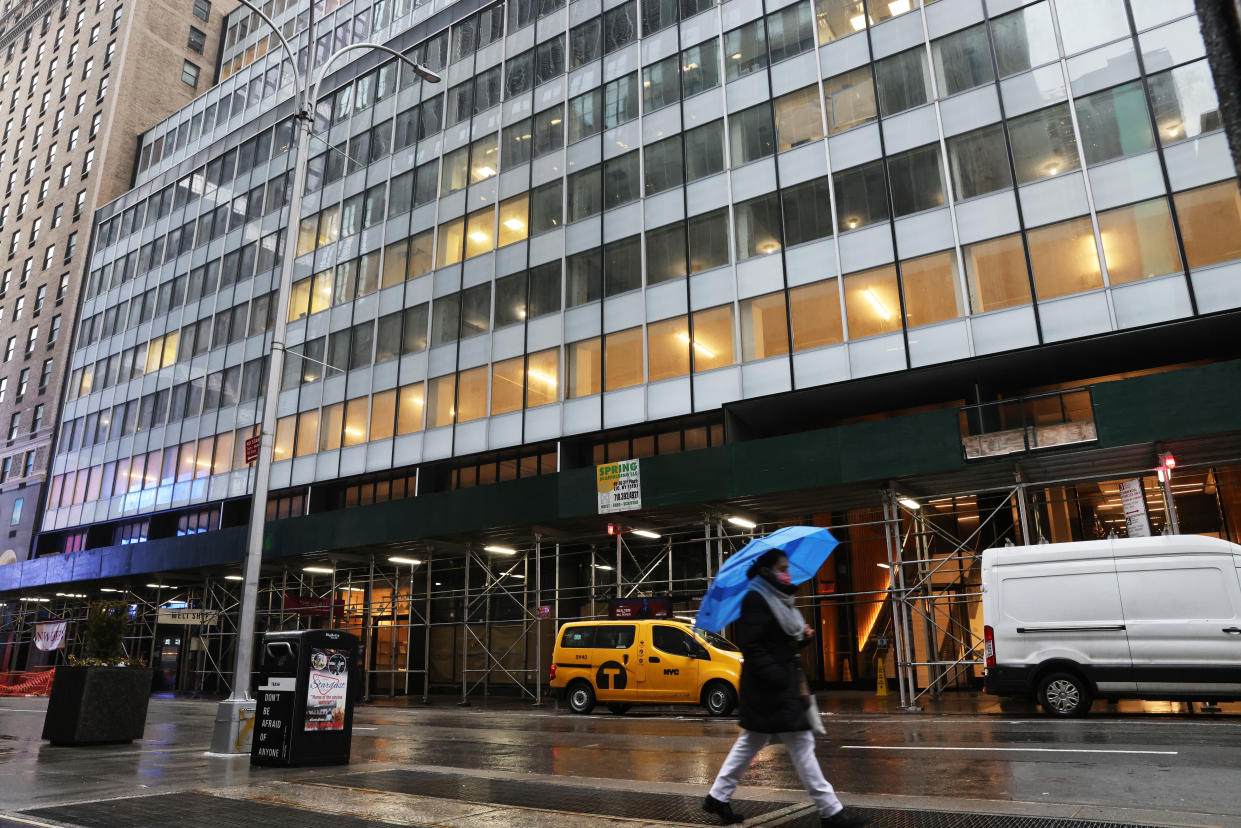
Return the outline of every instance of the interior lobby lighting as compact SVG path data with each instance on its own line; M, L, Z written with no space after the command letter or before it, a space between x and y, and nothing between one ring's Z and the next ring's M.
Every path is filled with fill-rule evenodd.
M755 522L739 516L731 516L727 518L727 522L736 526L747 529L754 529L757 525Z
M633 530L632 534L645 538L656 539L662 536L658 533L644 529Z
M481 177L490 177L495 175L496 173L495 169L488 166L481 166L476 169L477 174Z
M495 554L508 555L516 555L516 550L511 548L495 545L488 545L484 547L484 551Z
M890 321L892 317L890 312L874 292L870 288L866 288L862 292L874 308L877 313L886 321Z
M334 570L330 568L318 566L305 566L302 571L317 574L333 574Z
M525 226L524 222L515 218L511 218L503 222L504 226L513 231L521 231Z
M922 507L918 502L910 498L899 498L899 504L911 510L918 510Z
M489 236L485 233L481 231L475 231L469 234L470 239L478 243L484 243L489 241Z
M853 27L855 31L860 31L865 28L866 22L864 15L857 15L857 16L850 18L850 23Z
M388 557L389 562L401 565L408 565L412 566L419 565L423 562L419 559L396 556Z
M888 8L892 16L898 16L908 12L912 9L909 0L893 0L893 2L888 3Z

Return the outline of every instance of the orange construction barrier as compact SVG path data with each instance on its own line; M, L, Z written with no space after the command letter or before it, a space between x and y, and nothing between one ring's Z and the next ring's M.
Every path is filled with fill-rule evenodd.
M25 696L45 696L50 694L55 668L39 671L26 671L4 674L0 684L0 697Z

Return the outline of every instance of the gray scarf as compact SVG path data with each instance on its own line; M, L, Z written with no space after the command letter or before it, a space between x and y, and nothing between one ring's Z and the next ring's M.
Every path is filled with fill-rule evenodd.
M804 636L805 620L794 606L794 597L783 593L768 581L761 573L750 580L749 590L756 592L765 600L772 614L783 631L788 635L800 641Z

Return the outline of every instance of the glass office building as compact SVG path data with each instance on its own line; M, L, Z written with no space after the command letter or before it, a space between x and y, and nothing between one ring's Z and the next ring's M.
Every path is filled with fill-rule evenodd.
M560 443L581 434L606 447L574 464L661 451L662 435L606 449L612 431L648 423L681 423L677 449L720 444L723 405L760 396L777 411L784 393L908 371L1224 313L1241 306L1241 204L1192 2L1186 0L882 1L524 0L497 3L390 0L289 4L266 6L312 68L349 42L381 41L444 75L441 84L425 83L382 53L357 52L328 71L317 106L303 215L290 220L291 71L263 24L243 10L230 16L218 85L143 137L134 189L97 212L43 528L46 553L217 529L251 482L243 446L256 421L274 313L291 321L275 437L272 518L313 511L314 491L337 486L341 506L557 472L567 463ZM290 303L273 306L284 232L298 234ZM1066 365L1065 382L1093 373ZM364 494L341 481L373 481Z

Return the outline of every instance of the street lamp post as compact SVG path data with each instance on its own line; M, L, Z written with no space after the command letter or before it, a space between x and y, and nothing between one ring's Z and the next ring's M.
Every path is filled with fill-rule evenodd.
M249 694L260 570L278 402L285 352L284 348L287 326L287 307L297 247L298 229L306 178L306 163L320 85L330 66L344 53L364 49L387 52L408 65L423 79L431 83L439 82L440 77L387 46L368 42L345 46L329 56L317 70L310 66L312 59L308 48L308 71L314 79L311 83L298 70L296 53L269 17L249 0L239 1L260 17L275 33L288 57L294 77L294 130L293 179L288 206L288 222L277 287L271 347L260 428L260 442L247 538L247 550L238 625L236 653L231 694L218 705L210 752L225 754L249 753L255 706Z

